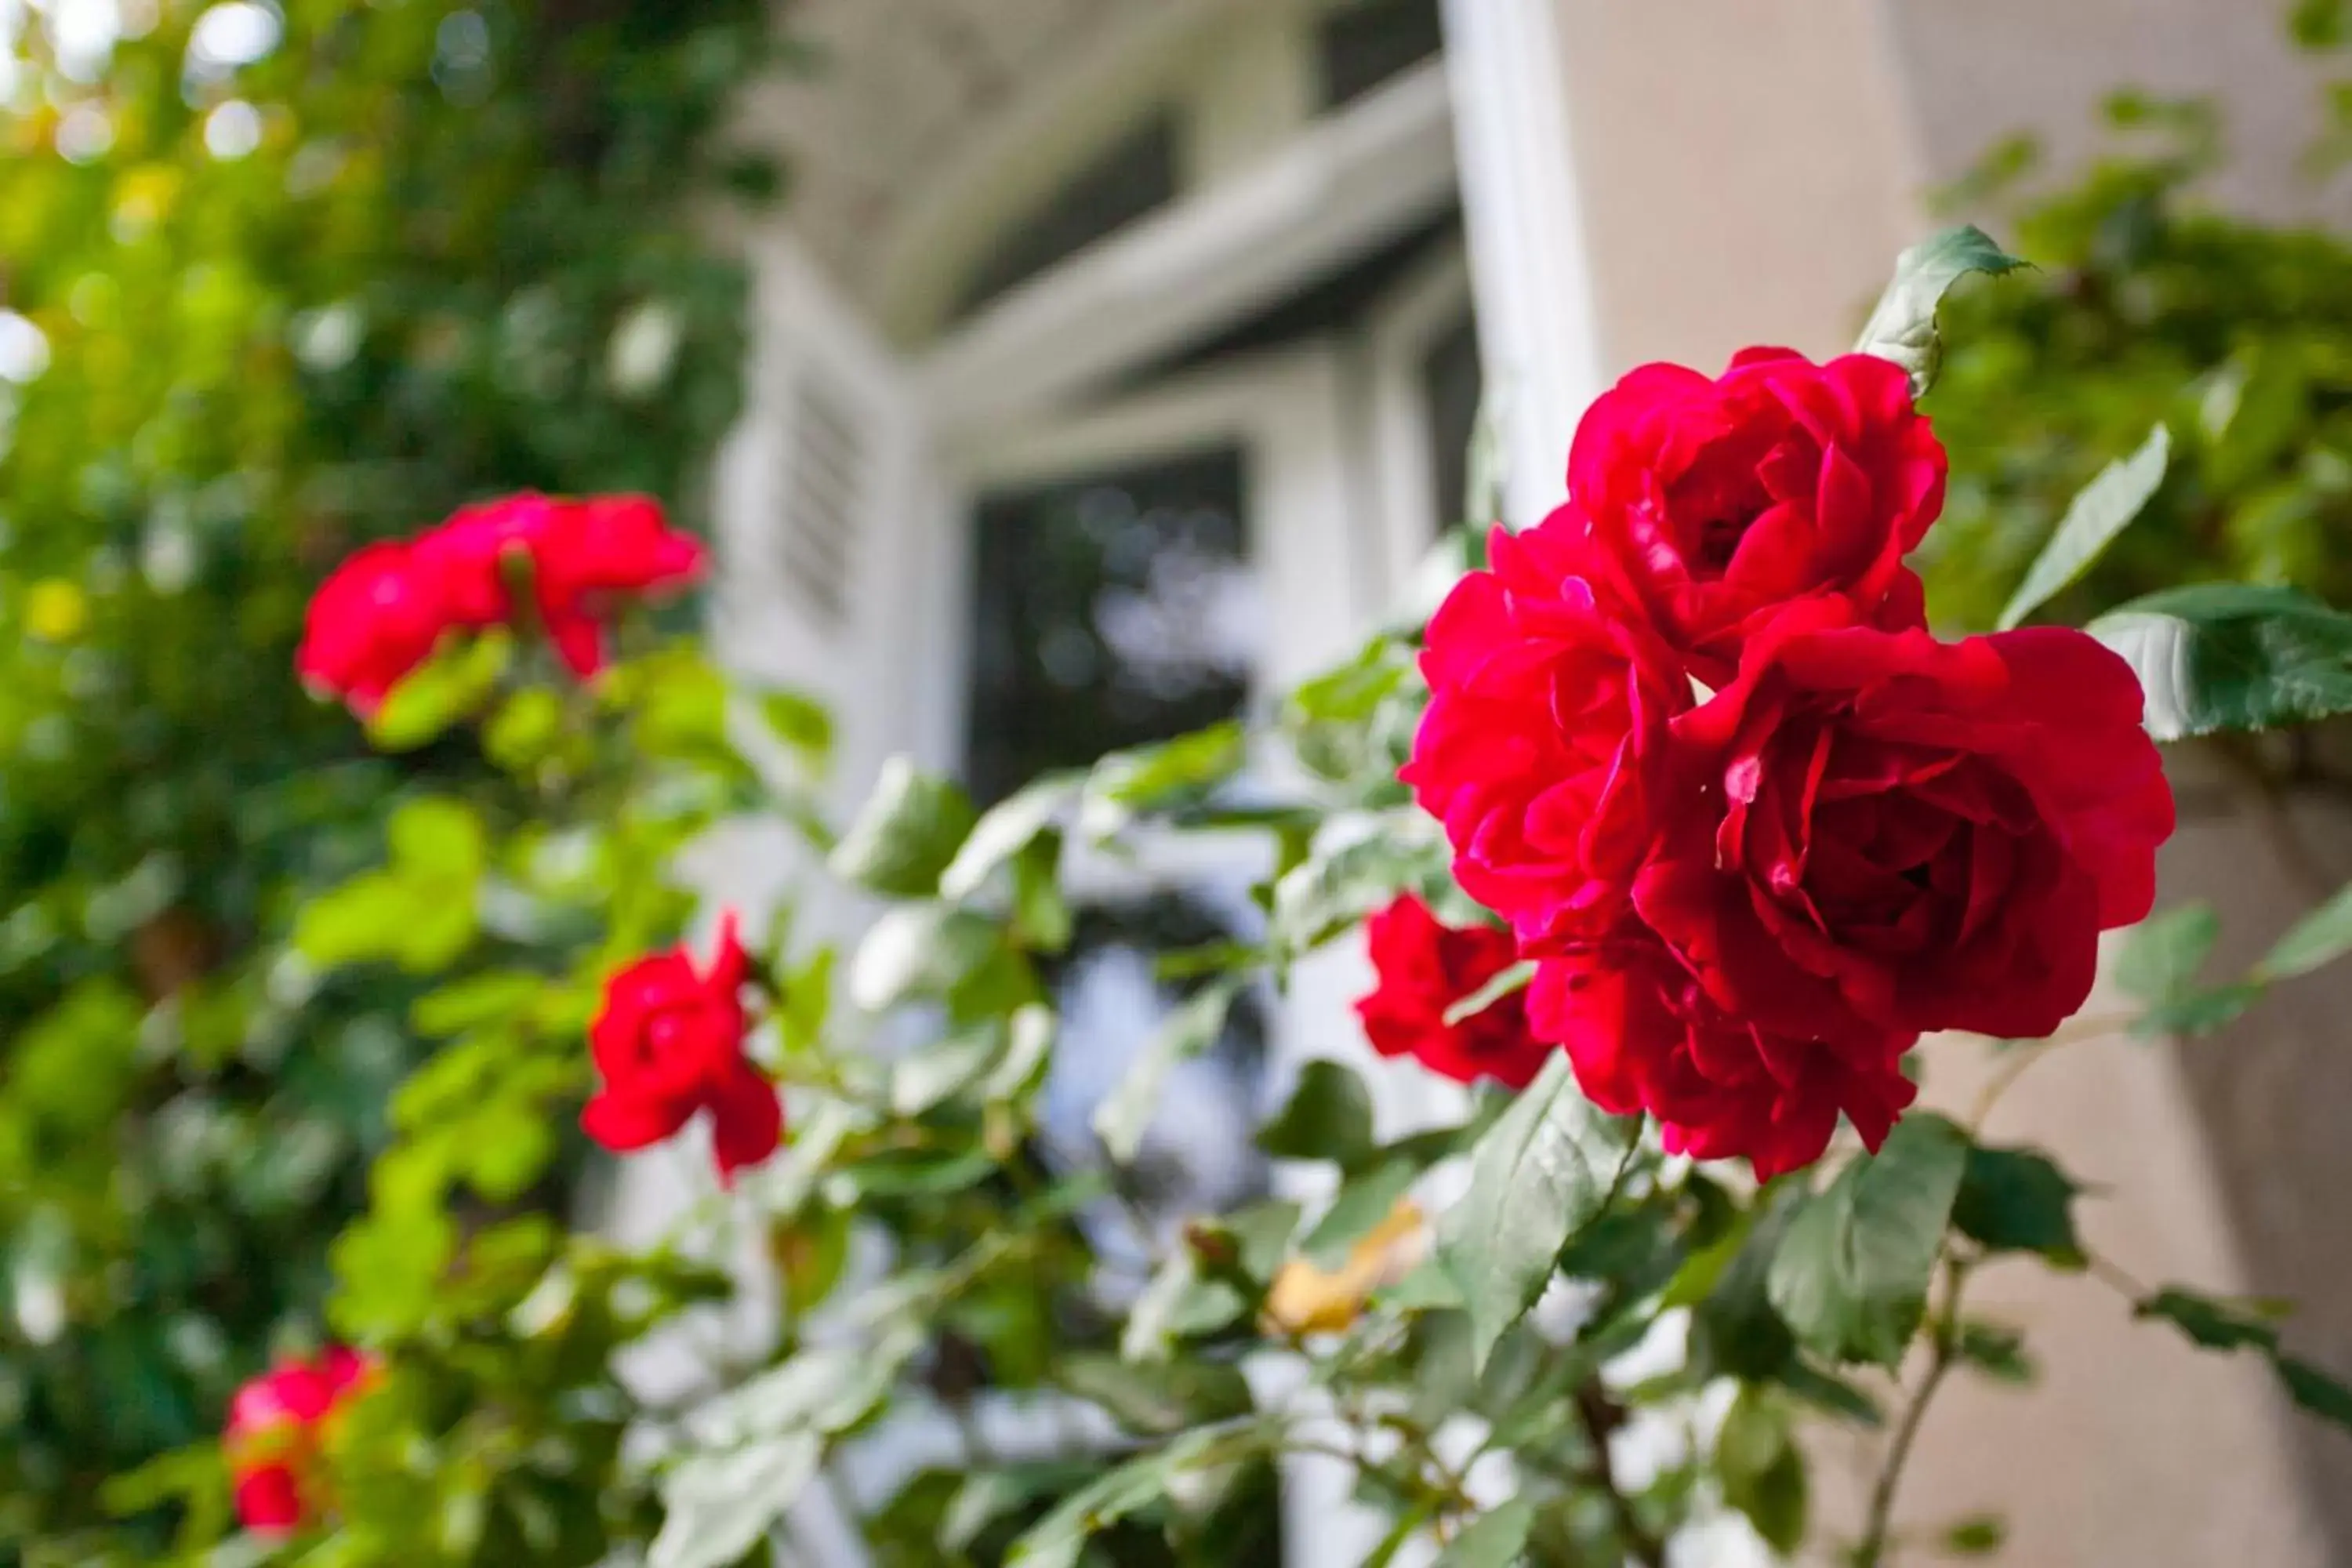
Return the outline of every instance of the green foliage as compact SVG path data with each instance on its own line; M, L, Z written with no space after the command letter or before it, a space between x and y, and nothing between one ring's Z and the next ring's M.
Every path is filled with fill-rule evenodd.
M2162 591L2130 602L2090 623L2089 631L2130 662L2146 692L2147 728L2160 741L2310 723L2352 710L2352 617L2291 588L2207 583Z
M2074 498L2052 537L1997 618L1996 626L2005 630L2018 626L2037 608L2081 577L2106 548L2140 512L2161 482L2170 452L2169 432L2160 425L2131 457L2109 464Z
M1923 1318L1928 1287L1969 1159L1969 1140L1951 1121L1922 1111L1905 1118L1876 1154L1854 1158L1823 1193L1806 1200L1792 1218L1770 1268L1769 1291L1772 1304L1804 1345L1832 1359L1896 1365Z
M10 1268L54 1267L66 1320L50 1343L0 1335L12 1436L0 1471L0 1560L36 1539L145 1558L158 1537L109 1527L96 1482L110 1470L215 1431L228 1392L278 1344L317 1337L337 1229L369 1201L368 1158L390 1138L392 1089L425 1051L404 1024L424 971L468 937L473 897L405 856L374 887L305 921L333 961L370 948L397 961L317 978L287 948L306 898L373 863L388 812L429 798L476 810L500 788L458 722L496 674L497 640L408 684L367 735L290 678L304 603L321 573L360 542L412 530L471 497L530 485L689 495L736 404L743 281L690 237L685 216L728 173L717 131L730 90L771 58L764 8L747 0L631 0L587 8L519 0L275 5L276 45L247 65L187 65L197 0L164 0L92 70L52 57L56 8L24 18L16 89L0 118L0 245L9 306L47 339L47 369L0 392L0 615L11 623L0 701L0 880L12 918L0 950L0 1162L39 1152L0 1188L0 1247ZM79 1037L72 1090L53 1096L37 1058L67 1033ZM259 136L245 150L207 132L249 111ZM109 133L93 155L59 132L97 115ZM622 364L628 335L664 351Z
M1972 226L1948 230L1905 250L1897 259L1893 279L1874 309L1855 344L1855 352L1888 359L1906 369L1916 395L1935 384L1943 352L1937 323L1938 310L1947 293L1964 277L1979 273L1999 277L2024 265Z
M1956 462L1947 509L1920 553L1937 621L1968 629L1992 626L2094 470L2164 425L2174 438L2165 481L2137 521L2051 607L2070 625L2143 595L2205 578L2300 588L2333 604L2352 603L2352 562L2338 546L2352 521L2352 249L2336 232L2248 221L2198 200L2197 184L2222 157L2221 129L2208 107L2119 93L2108 105L2117 150L2077 182L2025 203L2006 195L2037 160L2030 142L2001 148L1961 193L1974 206L1996 205L2032 271L1948 297L1941 318L1949 349L1926 406Z
M1472 1322L1472 1365L1482 1365L1506 1330L1526 1314L1552 1276L1558 1257L1575 1233L1604 1210L1628 1164L1641 1122L1605 1115L1580 1096L1564 1056L1557 1056L1473 1147L1470 1188L1447 1216L1442 1251L1446 1269L1462 1290Z

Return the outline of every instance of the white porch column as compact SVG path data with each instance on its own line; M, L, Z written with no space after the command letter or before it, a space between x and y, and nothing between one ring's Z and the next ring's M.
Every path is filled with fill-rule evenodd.
M1563 494L1567 447L1579 416L1604 384L1581 197L1571 143L1561 42L1554 0L1444 0L1445 49L1452 83L1459 174L1490 410L1503 445L1506 519L1517 527L1537 521Z

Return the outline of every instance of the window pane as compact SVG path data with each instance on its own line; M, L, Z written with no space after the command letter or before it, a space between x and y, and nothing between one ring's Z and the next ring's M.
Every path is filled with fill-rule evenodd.
M1465 500L1468 479L1468 450L1476 430L1482 390L1482 373L1474 320L1466 315L1431 346L1420 367L1432 444L1431 469L1435 484L1435 513L1442 529L1466 521Z
M1321 18L1318 38L1324 107L1343 105L1442 51L1442 34L1438 0L1351 0Z
M1038 208L1007 227L998 247L981 261L965 283L952 317L961 321L1026 280L1173 199L1178 186L1177 135L1173 116L1163 111L1110 148L1096 162L1076 174Z
M989 495L981 500L976 521L977 595L966 756L969 785L983 804L1000 798L1043 771L1087 764L1107 751L1166 739L1242 713L1259 649L1263 621L1259 583L1245 555L1243 453L1224 447Z

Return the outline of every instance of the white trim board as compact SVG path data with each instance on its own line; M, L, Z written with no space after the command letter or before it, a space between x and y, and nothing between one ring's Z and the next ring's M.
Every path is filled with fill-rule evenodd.
M1444 63L1432 61L1303 132L1253 168L1137 224L1010 294L938 344L916 368L917 384L942 429L967 432L994 427L1030 414L1124 366L1143 363L1242 319L1318 273L1441 212L1455 192L1452 97Z

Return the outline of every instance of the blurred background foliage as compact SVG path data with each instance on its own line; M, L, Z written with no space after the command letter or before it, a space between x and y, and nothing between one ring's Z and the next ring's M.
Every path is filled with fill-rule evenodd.
M1 1563L95 1524L102 1477L215 1430L226 1395L272 1348L321 1333L329 1242L362 1206L394 1088L422 1052L405 1021L415 983L383 966L319 976L286 942L304 896L375 861L394 804L427 792L461 801L489 787L470 731L385 760L339 710L310 704L289 676L304 602L320 575L359 541L415 527L495 489L644 489L688 502L736 402L743 280L689 226L695 203L772 195L777 171L726 145L722 113L732 89L778 56L759 0L36 0L0 62L0 1266ZM560 1203L577 1153L562 1151L536 1198Z
M1988 628L2077 489L2105 463L2133 452L2158 422L2170 426L2173 456L2163 489L2145 516L2054 609L2071 622L2163 585L2207 578L2295 584L2335 603L2352 602L2352 244L2335 227L2269 226L2221 212L2204 195L2228 157L2227 129L2210 105L2122 90L2103 107L2115 142L2111 153L2058 189L2036 181L2039 150L2024 138L1999 144L1948 200L1978 214L2038 270L1956 292L1944 310L1951 352L1927 406L1958 459L1946 515L1923 549L1937 619L1955 628ZM2352 153L2352 79L2322 83L2324 121L2304 170L2317 194L2343 191ZM2352 41L2352 8L2336 0L2307 0L2294 14L2294 38L2326 66Z

